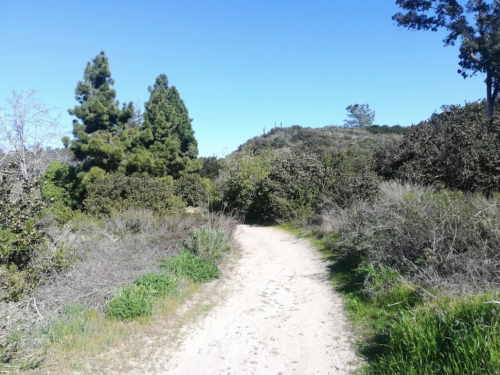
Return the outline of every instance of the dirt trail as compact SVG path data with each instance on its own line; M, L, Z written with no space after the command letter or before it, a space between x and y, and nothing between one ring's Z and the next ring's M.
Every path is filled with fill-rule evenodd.
M187 328L183 342L175 352L166 355L158 373L171 375L212 374L275 374L297 374L301 375L316 374L346 374L353 370L356 359L351 343L352 334L344 316L340 297L336 296L328 280L328 272L320 254L307 243L277 229L242 225L238 230L237 239L242 249L242 256L235 270L226 282L227 294L223 301L201 320Z

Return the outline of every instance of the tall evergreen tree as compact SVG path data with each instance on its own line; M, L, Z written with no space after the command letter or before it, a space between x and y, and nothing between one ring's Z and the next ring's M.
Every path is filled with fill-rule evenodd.
M111 76L108 58L103 51L88 63L84 73L84 80L78 82L75 92L75 98L79 104L67 111L78 119L73 120L73 134L75 138L71 143L70 149L74 154L76 158L82 161L84 170L88 170L92 167L98 167L106 171L118 170L124 159L127 139L121 133L126 123L133 115L133 106L131 102L119 109L119 103L116 99L116 91L111 87L115 84Z
M154 156L155 164L152 171L154 175L161 176L170 175L175 178L187 173L198 171L201 167L201 163L196 159L198 152L197 142L192 129L188 111L175 86L169 87L166 75L162 74L157 77L154 86L149 88L150 94L150 99L145 105L144 121L143 126L151 131L153 138L146 146Z

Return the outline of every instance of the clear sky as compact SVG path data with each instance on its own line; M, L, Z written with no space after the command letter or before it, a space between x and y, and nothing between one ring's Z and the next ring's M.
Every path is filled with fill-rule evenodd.
M201 156L223 155L232 151L248 139L270 129L276 123L314 127L343 124L348 104L367 103L376 112L375 123L409 125L426 119L444 104L460 104L485 97L484 76L479 76L465 80L458 74L458 49L442 46L443 33L412 32L396 27L391 18L398 10L394 0L355 0L349 1L305 0L230 0L136 1L0 0L0 99L2 105L12 90L38 89L41 101L61 109L63 125L70 131L72 119L66 112L75 105L74 92L77 82L82 79L86 64L103 49L108 56L118 98L122 102L147 102L149 95L147 89L161 73L167 74L170 84L177 87L190 113Z

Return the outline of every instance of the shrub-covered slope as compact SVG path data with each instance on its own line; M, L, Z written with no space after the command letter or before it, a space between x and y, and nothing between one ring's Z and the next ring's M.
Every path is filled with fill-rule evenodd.
M276 150L279 152L285 152L293 150L298 150L311 152L315 153L330 149L344 149L348 148L353 149L365 154L371 154L376 146L389 140L399 140L407 129L400 126L395 126L391 127L374 125L369 127L351 129L333 126L328 126L320 128L311 128L294 125L294 126L283 128L274 128L262 136L258 136L251 139L239 146L238 152L247 151L258 153L268 150Z

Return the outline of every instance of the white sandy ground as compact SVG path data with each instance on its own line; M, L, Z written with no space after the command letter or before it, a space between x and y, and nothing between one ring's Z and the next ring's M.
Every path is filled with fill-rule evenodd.
M307 242L277 229L242 225L238 228L237 239L241 247L242 255L236 269L226 281L228 290L223 301L201 320L188 327L182 343L178 349L163 356L165 362L156 367L158 374L179 375L281 374L285 375L292 374L304 375L313 374L347 374L355 369L356 357L352 345L352 332L345 318L340 297L336 295L328 279L327 266L319 252Z

